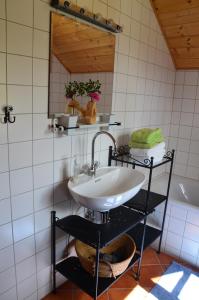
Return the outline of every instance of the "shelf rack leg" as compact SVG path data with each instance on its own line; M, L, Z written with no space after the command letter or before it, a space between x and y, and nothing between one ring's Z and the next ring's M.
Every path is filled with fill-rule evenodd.
M56 260L56 248L55 244L56 240L56 211L51 211L51 254L52 272L52 280L53 292L56 293L56 272L55 268Z
M108 161L108 166L111 166L112 154L112 146L109 146L109 150Z
M160 253L161 249L161 246L163 234L164 226L166 217L166 213L167 209L168 201L169 194L171 181L172 172L174 159L175 150L172 150L171 162L169 175L167 191L166 199L165 204L163 218L161 230L161 233L159 243L158 249L157 253Z
M152 176L153 166L153 162L154 158L152 157L151 156L150 163L149 178L148 185L146 201L145 206L145 216L144 223L143 234L141 246L140 253L140 258L138 264L137 277L136 279L138 280L140 276L141 265L143 253L145 240L146 226L147 219L148 207L149 198L151 187Z
M151 156L150 163L149 178L147 192L147 194L145 206L145 212L147 215L148 211L148 204L150 195L151 187L152 176L153 168L153 164L154 158L152 157Z
M142 241L140 251L140 257L138 263L138 267L136 276L136 280L139 280L141 268L142 259L144 247L145 237L146 229L146 225L147 217L146 215L144 221L143 234Z
M99 262L100 246L100 231L98 231L98 243L96 251L96 255L95 268L95 295L94 300L97 300L98 294L98 281L99 273L98 275L99 269Z

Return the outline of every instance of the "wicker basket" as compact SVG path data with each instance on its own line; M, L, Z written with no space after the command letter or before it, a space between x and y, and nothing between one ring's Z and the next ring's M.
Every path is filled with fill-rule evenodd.
M101 249L101 253L107 254L111 254L117 251L121 252L123 257L122 261L114 263L106 262L104 260L100 260L99 265L99 277L115 277L119 275L125 271L134 255L136 250L135 242L131 237L125 234L105 247ZM76 239L75 248L81 264L84 269L92 275L94 276L95 272L95 262L96 250L90 246Z

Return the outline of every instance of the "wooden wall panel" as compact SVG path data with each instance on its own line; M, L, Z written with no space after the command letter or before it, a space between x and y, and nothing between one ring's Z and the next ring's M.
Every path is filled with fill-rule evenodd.
M150 0L155 13L171 53L174 62L177 69L198 69L199 67L199 0Z

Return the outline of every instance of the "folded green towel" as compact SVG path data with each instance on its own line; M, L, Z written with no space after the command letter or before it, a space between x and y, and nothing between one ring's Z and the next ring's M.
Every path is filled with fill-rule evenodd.
M144 128L137 130L132 133L131 138L131 142L142 143L151 144L149 145L154 144L162 142L164 139L162 133L161 128L149 129L151 128Z
M130 148L143 149L150 149L157 145L158 144L160 143L138 143L131 141L129 142L129 146ZM163 141L162 139L161 143Z

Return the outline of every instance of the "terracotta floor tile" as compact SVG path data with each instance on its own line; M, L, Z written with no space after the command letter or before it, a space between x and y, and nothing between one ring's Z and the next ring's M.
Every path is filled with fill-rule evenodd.
M194 267L187 263L183 262L179 259L175 258L163 253L157 254L152 248L148 248L145 252L143 257L141 271L141 275L139 281L136 281L133 277L132 269L126 273L105 293L97 300L144 300L147 294L150 290L157 283L161 276L172 262L172 261L176 261L181 263L195 271L199 269ZM57 289L57 294L50 294L43 299L45 300L93 300L90 296L78 289L72 282L67 282Z
M60 289L77 289L78 288L75 284L70 281L67 281L58 288Z
M162 266L166 265L167 266L168 266L174 261L184 265L190 266L191 265L185 262L185 261L180 258L176 257L173 257L169 255L164 253L159 253L161 254L157 254L158 259L159 259Z
M144 251L142 259L142 263L143 267L145 265L159 265L160 263L159 259L158 259L156 251L153 250L155 249L149 248L148 248Z
M93 300L93 298L92 298L88 295L82 291L78 289L77 290L73 290L73 299L76 300ZM108 295L106 291L104 294L102 294L99 298L98 296L98 300L109 300L108 297Z
M170 265L172 262L173 261L175 260L173 256L172 258L170 255L163 253L159 253L161 254L157 254L157 257L162 265Z
M56 294L52 293L48 295L44 298L42 299L45 300L67 300L65 299L69 300L73 300L73 291L68 289L69 290L64 289L66 290L61 289L57 289L57 290Z
M185 262L181 262L181 264L182 264L186 267L194 271L195 272L199 272L199 268L190 264L190 263Z
M148 291L139 286L135 287L137 288L131 289L110 289L108 292L109 296L109 300L144 300L147 295L148 295Z
M133 272L130 270L122 276L117 282L112 285L112 288L131 288L135 287L138 283L133 277Z
M195 272L199 272L199 268L188 263L184 261L183 261L180 259L168 256L168 262L170 261L170 263L161 264L161 265L165 272L167 269L173 261L175 261L181 264L194 271ZM166 262L166 259L164 259L164 262ZM169 260L171 259L171 261Z
M170 265L161 265L164 271L165 272L168 268Z
M139 281L138 281L141 286L144 287L151 287L151 288L157 283L161 276L164 272L162 266L158 265L153 265L151 266L142 266L141 271L141 273Z

